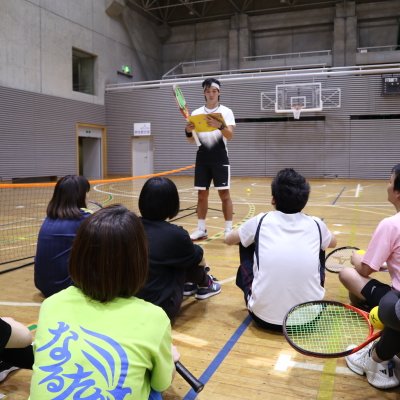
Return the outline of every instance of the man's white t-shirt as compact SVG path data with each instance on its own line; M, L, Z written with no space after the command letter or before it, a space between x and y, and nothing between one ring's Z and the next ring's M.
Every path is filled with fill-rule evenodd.
M217 113L221 113L227 126L235 126L235 120L234 115L231 109L221 104L218 107L212 110L209 109L204 106L194 110L191 115L197 115L204 114ZM203 145L209 149L213 149L221 139L226 146L227 141L218 128L213 131L201 132L196 132L201 143Z
M284 317L291 307L302 302L323 299L325 291L321 284L319 256L319 251L328 247L332 236L325 223L318 218L309 216L303 213L287 214L277 211L270 211L263 219L259 234L258 246L259 266L255 256L253 266L254 278L251 291L251 295L248 301L248 309L258 317L268 323L278 325L282 325ZM264 214L260 214L245 222L239 229L239 234L242 245L246 247L253 243L259 222ZM316 221L320 227L322 240L320 245L320 236Z

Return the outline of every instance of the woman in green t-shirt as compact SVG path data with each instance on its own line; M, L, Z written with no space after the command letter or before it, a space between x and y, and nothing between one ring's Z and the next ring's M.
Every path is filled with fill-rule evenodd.
M148 273L147 242L141 221L135 214L122 206L114 205L101 210L86 219L79 228L71 253L69 268L74 285L46 299L42 304L34 346L35 354L30 396L31 400L44 400L56 398L103 398L144 400L161 397L160 393L170 386L174 371L174 361L179 360L179 354L171 343L171 328L169 319L162 309L134 296L145 282Z

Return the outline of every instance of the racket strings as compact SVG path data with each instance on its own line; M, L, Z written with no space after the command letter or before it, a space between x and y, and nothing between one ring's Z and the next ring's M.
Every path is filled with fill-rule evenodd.
M335 252L333 252L326 258L325 265L328 270L333 271L339 271L343 269L345 267L351 267L352 265L350 260L352 254L355 249L353 248L344 248L346 249L341 249Z
M175 91L175 95L177 100L178 106L182 109L184 109L186 106L186 101L183 95L183 94L180 89L176 89Z
M352 310L340 305L330 304L308 304L294 309L288 316L286 323L286 334L289 341L296 347L304 351L317 354L324 354L329 355L343 353L352 344L361 344L367 339L370 333L370 326L366 319L360 314Z

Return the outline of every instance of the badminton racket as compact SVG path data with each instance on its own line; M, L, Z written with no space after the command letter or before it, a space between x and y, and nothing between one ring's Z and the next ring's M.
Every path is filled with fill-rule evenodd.
M369 319L369 314L353 306L334 301L322 301L313 301L300 304L290 309L284 319L283 326L283 332L286 339L293 348L304 355L325 358L333 358L346 356L355 353L376 339L381 335L381 331L375 330Z
M357 247L349 246L344 246L346 247L341 247L334 250L327 255L325 261L325 266L327 270L331 272L338 273L345 267L352 267L351 260L351 256L354 251L364 254L366 252L361 250ZM379 271L388 272L387 262L384 262Z
M340 272L343 268L352 266L350 261L353 251L361 250L357 247L349 246L344 246L346 247L341 247L334 250L327 255L325 259L325 266L328 271L336 273Z
M190 113L189 112L185 98L182 92L182 91L178 85L173 85L173 91L176 102L179 109L184 118L189 122ZM193 129L192 134L194 139L197 146L201 146L197 133Z

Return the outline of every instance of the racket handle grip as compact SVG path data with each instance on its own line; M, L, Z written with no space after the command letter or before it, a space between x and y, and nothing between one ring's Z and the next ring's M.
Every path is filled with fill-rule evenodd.
M197 146L200 147L201 145L200 141L196 132L193 129L192 134L194 139Z
M177 361L175 364L176 370L182 377L192 388L196 393L198 393L202 391L204 387L204 384L195 377L189 370L185 368L181 362Z

